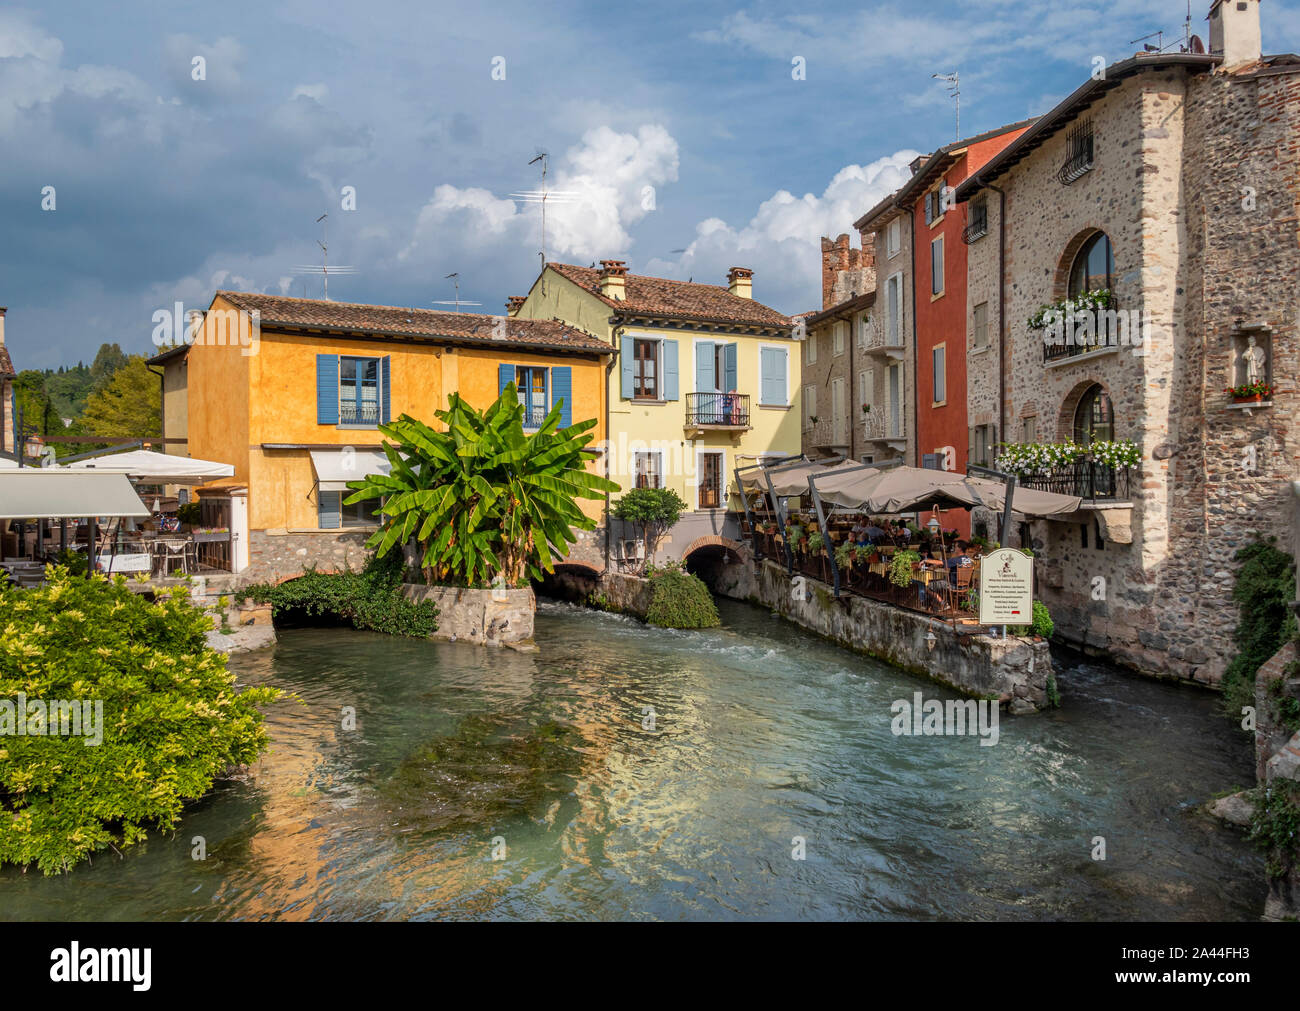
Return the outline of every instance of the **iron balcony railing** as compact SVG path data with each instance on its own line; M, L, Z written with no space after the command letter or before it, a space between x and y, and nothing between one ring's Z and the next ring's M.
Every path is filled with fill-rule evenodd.
M359 405L354 401L341 401L339 409L339 424L375 425L379 424L379 409L377 403L365 402Z
M687 409L686 424L692 427L750 428L750 396L734 393L687 393Z
M1075 463L1062 465L1046 470L1018 475L1017 483L1023 487L1080 497L1086 500L1108 500L1123 501L1128 500L1130 492L1130 470L1090 461L1082 461Z
M1121 313L1117 312L1117 301L1112 297L1109 302L1095 309L1081 309L1072 314L1063 314L1058 324L1040 331L1044 345L1044 363L1077 357L1121 346ZM1092 315L1092 334L1085 330L1075 333L1088 322L1083 317L1085 313ZM1125 334L1123 340L1131 340Z

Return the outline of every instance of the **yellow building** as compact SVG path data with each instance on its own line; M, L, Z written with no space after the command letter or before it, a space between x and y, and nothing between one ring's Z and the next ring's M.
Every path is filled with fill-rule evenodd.
M596 418L595 439L604 439L607 343L574 327L556 322L220 291L190 338L182 383L168 390L167 397L186 396L188 456L233 464L236 476L199 491L206 504L228 498L230 509L204 512L216 522L228 519L236 531L245 508L247 563L257 578L300 572L306 563L328 568L361 562L363 542L375 523L366 506L344 506L345 482L386 467L377 425L406 413L432 425L453 391L480 409L493 402L508 382L517 382L527 418L539 423L555 402L563 401L561 424ZM602 515L603 501L585 503L593 518Z
M800 451L800 363L789 317L752 299L752 270L732 268L726 287L628 274L624 261L604 260L599 268L548 263L526 297L513 297L508 304L513 318L560 321L601 337L616 357L608 374L608 476L626 489L638 486L673 488L691 509L663 541L661 557L682 558L697 544L739 540L734 469L771 455L797 455ZM620 530L612 537L611 553L630 559L638 547Z

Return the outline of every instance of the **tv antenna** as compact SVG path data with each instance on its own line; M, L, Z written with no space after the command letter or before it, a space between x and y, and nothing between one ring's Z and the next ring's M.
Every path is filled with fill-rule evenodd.
M548 190L547 179L549 163L549 154L543 151L527 163L531 165L541 162L541 189L517 192L509 195L513 198L526 203L539 203L541 207L541 255L543 267L547 261L546 250L546 209L548 203L572 203L577 201L577 194L570 191Z
M315 221L322 226L322 237L317 243L322 248L323 260L322 265L295 265L292 272L300 274L309 274L322 273L324 280L324 299L329 301L328 286L328 279L331 269L328 263L327 224L328 213L324 213ZM335 274L342 275L356 274L354 266L335 265L332 269Z
M436 300L431 304L438 305L455 305L455 312L459 312L461 305L478 306L483 304L475 301L466 301L462 302L459 298L458 280L459 276L458 271L445 275L445 279L453 279L454 285L455 297L455 301L443 300Z
M956 112L956 131L955 140L960 140L961 136L960 119L960 85L959 72L955 71L949 74L932 74L932 78L945 82L948 86L948 94L955 100Z

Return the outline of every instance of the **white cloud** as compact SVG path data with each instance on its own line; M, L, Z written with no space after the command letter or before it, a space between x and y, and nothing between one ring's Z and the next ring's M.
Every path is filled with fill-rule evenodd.
M661 125L643 125L634 133L620 133L606 126L591 129L565 154L548 179L547 190L557 195L547 203L547 257L603 258L623 253L634 243L627 229L656 208L659 187L678 180L678 144ZM540 241L540 204L498 196L483 188L440 185L418 215L412 239L399 256L404 259L433 237L444 243L450 234L470 247L505 236L512 242L534 244Z
M290 96L290 101L300 96L304 96L313 99L318 102L323 103L327 98L329 91L328 86L322 82L317 84L299 84L293 90Z

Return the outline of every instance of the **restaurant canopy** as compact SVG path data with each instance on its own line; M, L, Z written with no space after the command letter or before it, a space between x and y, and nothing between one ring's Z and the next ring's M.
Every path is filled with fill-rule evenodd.
M234 476L234 467L228 464L137 449L130 451L89 458L72 462L62 466L74 470L100 470L126 473L133 480L145 482L173 484L199 484L212 479Z
M809 477L815 475L828 475L844 469L853 469L862 466L848 461L804 461L782 466L752 470L741 474L741 480L746 490L766 493L768 489L767 478L771 478L773 493L782 498L807 494Z
M1005 485L997 481L953 472L899 466L886 469L859 469L846 473L827 472L824 476L816 476L816 489L822 501L845 508L884 514L908 513L936 506L943 508L966 508L980 506L1000 511L1005 503ZM1012 499L1012 510L1027 516L1048 516L1076 512L1081 506L1081 498L1016 486Z
M361 479L370 474L388 474L391 468L386 455L382 450L341 447L336 450L314 450L310 453L321 491L348 491L347 482Z
M0 519L25 520L91 516L113 518L148 518L150 513L123 473L97 473L58 468L41 468L33 467L7 471L0 478Z

